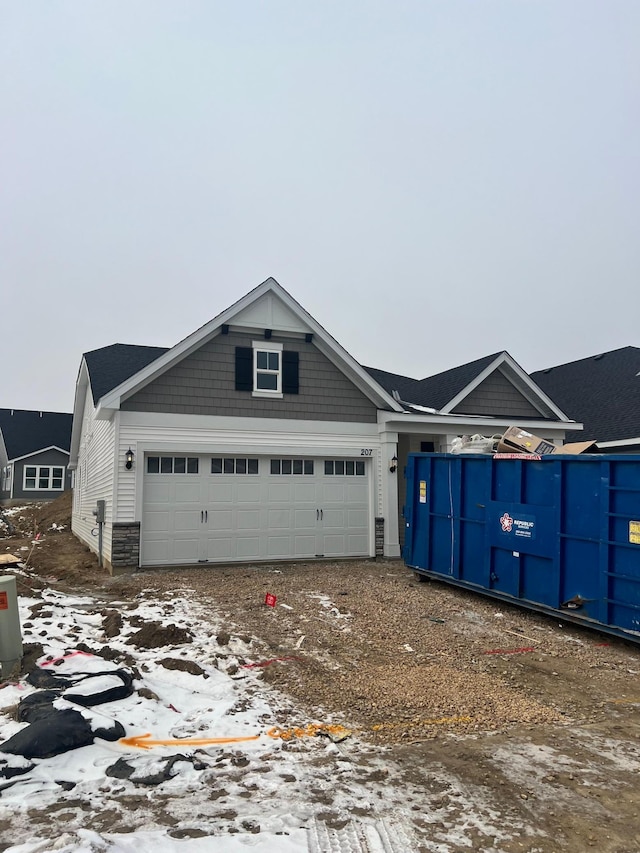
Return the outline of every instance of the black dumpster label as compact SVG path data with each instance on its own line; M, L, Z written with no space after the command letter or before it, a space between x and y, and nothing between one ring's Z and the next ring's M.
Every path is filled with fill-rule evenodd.
M506 511L499 519L501 530L503 534L522 539L535 539L535 532L536 520L534 517L517 514L511 515Z

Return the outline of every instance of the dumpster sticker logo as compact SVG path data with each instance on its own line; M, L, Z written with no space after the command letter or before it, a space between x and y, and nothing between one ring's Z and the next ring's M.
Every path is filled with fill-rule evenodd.
M635 544L640 544L640 521L629 521L629 542Z
M506 512L500 517L500 522L503 532L510 532L512 531L514 519Z
M531 539L535 538L535 518L526 516L511 517L507 511L499 519L501 527L503 533L512 534L519 538Z

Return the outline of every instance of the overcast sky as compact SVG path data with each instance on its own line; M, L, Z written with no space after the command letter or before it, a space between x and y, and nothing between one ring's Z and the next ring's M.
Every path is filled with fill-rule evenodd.
M640 341L639 1L634 0L292 0L0 0L0 276L2 297L0 406L70 411L81 353L115 342L171 346L272 275L361 363L420 378L505 348L528 372Z

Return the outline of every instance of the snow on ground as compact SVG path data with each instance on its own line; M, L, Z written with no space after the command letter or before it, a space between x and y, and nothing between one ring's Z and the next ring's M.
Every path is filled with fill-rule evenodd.
M434 757L410 767L389 748L375 747L359 739L357 729L345 739L327 737L326 725L350 726L350 719L324 716L312 718L260 678L267 666L292 666L292 659L239 630L230 632L218 613L198 602L193 591L184 588L160 594L147 589L132 601L109 601L46 589L40 598L19 598L24 646L42 645L37 671L66 677L70 685L54 703L56 710L78 710L94 729L123 725L125 738L104 740L46 759L30 759L0 751L0 849L8 853L125 853L133 850L160 853L399 853L456 853L525 839L529 853L545 835L534 816L525 822L512 803L498 801L486 786L455 775ZM612 786L602 768L633 774L640 770L640 751L635 744L618 742L585 730L576 730L570 743L580 755L518 739L488 748L487 761L519 790L535 793L538 804L554 798L569 810L584 807L580 793L548 784L548 773L562 770L591 785ZM28 725L16 719L17 703L38 691L25 678L16 683L0 683L0 746ZM89 707L77 703L96 692L121 687L120 668L133 676L133 694ZM317 618L330 619L348 631L350 616L319 594ZM478 848L478 839L486 839L489 846Z
M135 603L98 601L89 596L69 596L48 588L41 599L19 598L24 644L42 643L43 653L36 661L40 669L77 682L66 694L110 688L118 681L110 673L123 666L121 654L127 655L125 667L134 674L133 695L86 709L62 697L54 700L55 709L76 708L95 725L120 721L128 738L149 735L152 741L178 741L146 749L140 744L96 739L94 743L44 760L0 753L0 819L10 817L10 853L152 850L162 853L177 851L278 851L294 853L332 849L332 837L344 850L399 851L416 847L397 808L384 809L383 787L355 770L349 757L360 750L356 737L337 743L325 736L273 737L268 732L288 735L293 726L346 722L342 720L309 719L290 705L290 701L261 684L260 672L272 656L256 638L231 636L223 632L216 614L194 603L187 589L155 599L140 595ZM15 721L15 706L36 689L25 681L4 684L0 690L0 745L29 724ZM191 636L193 641L155 648L134 644L135 638L152 623ZM105 637L105 614L123 613L119 634ZM207 743L211 739L229 739L228 743ZM266 665L288 665L284 659Z

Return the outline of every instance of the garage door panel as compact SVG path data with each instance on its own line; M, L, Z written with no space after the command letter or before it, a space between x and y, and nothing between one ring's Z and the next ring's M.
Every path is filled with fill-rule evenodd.
M233 540L229 537L216 539L210 538L206 539L206 555L205 559L212 561L225 559L230 560L232 556L233 546Z
M281 536L267 536L267 556L270 558L288 558L292 556L291 549L291 538L288 534Z
M145 562L152 564L167 564L170 562L169 557L169 545L168 540L165 538L161 540L146 540L144 550Z
M294 482L293 487L294 492L293 499L297 502L309 502L314 504L314 507L317 503L317 488L315 483L299 482Z
M160 503L162 504L166 504L170 502L170 483L149 481L145 485L145 502L147 505Z
M322 495L321 504L324 505L334 502L344 503L346 496L346 485L342 483L331 482L323 484L322 489Z
M294 509L294 530L300 530L309 529L315 531L317 524L317 509Z
M261 499L261 484L257 482L253 483L244 483L238 484L235 498L238 503L260 503Z
M191 532L199 532L201 525L201 512L198 510L176 510L174 514L174 523L173 528L175 532L182 532L186 531Z
M143 524L147 532L161 532L165 538L170 522L170 512L168 511L158 511L146 512L143 517Z
M270 458L259 458L259 474L212 474L210 457L200 458L199 474L146 474L144 482L142 537L142 559L144 565L183 564L206 561L210 563L273 559L311 558L320 555L332 557L369 555L371 522L369 464L365 476L327 474L324 457L315 458L311 474L281 473L271 473Z
M246 511L248 510L237 510L237 530L251 530L260 531L260 511L256 510Z
M315 533L308 535L302 535L298 534L293 537L294 547L294 554L291 556L302 557L314 557L317 553L316 547L317 541Z
M231 510L220 510L215 509L211 510L208 510L208 522L209 530L218 530L227 531L232 527L233 513Z
M324 529L336 528L343 529L347 526L347 512L345 507L340 509L323 509L323 525Z
M359 555L364 556L368 555L369 547L368 534L347 534L346 539L346 548L348 553L354 555Z
M173 545L173 553L176 560L180 562L186 563L190 562L193 563L198 562L200 550L200 541L199 536L191 539L175 539Z
M285 509L270 509L268 512L268 525L270 530L280 529L282 530L291 528L291 511L287 508Z
M355 528L367 528L368 513L366 509L347 509L347 528L351 530Z
M207 484L207 492L206 490L207 499L206 503L211 504L233 504L234 500L232 484L216 481L212 481Z
M237 540L237 551L236 551L238 559L260 559L260 538L256 536L257 537L238 537Z
M173 498L175 502L179 504L184 503L193 503L201 506L201 485L197 478L194 482L193 478L190 482L175 482L174 487L174 494Z
M340 556L346 553L345 539L344 534L325 534L323 538L324 542L324 547L323 556Z
M267 489L267 497L269 504L276 502L279 503L290 503L291 499L291 488L289 483L283 482L279 482L275 483L269 483Z
M359 503L367 505L369 495L367 483L357 482L350 482L346 484L346 491L345 498L348 503Z

